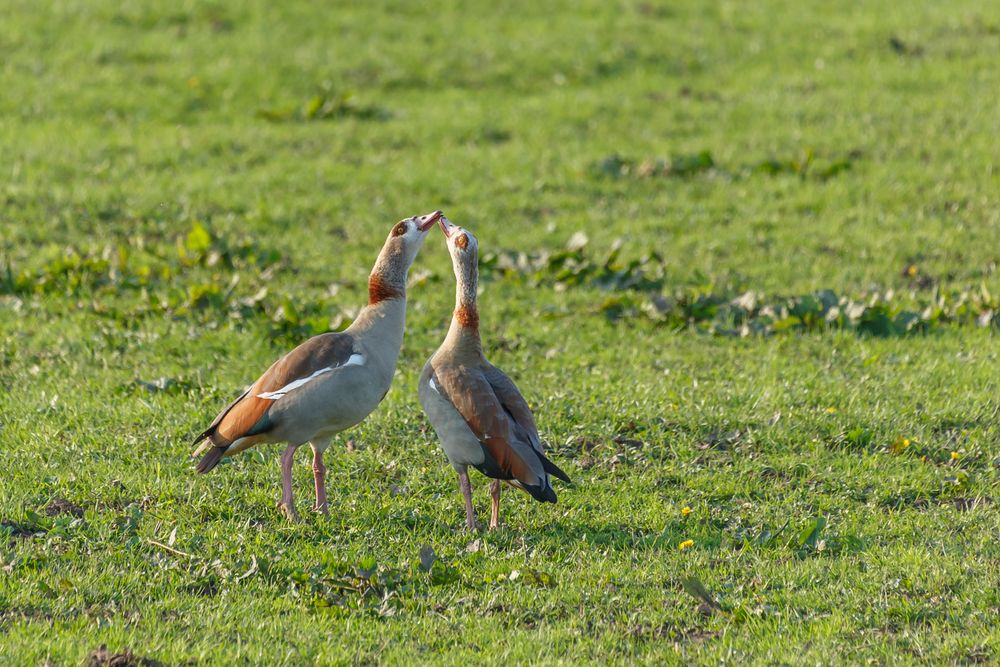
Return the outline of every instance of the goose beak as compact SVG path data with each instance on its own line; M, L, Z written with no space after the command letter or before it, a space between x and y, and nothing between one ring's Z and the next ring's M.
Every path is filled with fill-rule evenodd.
M418 228L419 228L421 232L426 232L434 223L443 218L443 211L438 210L433 213L417 217Z
M450 236L459 228L456 226L451 224L449 220L442 215L438 221L440 227L446 238L450 238Z

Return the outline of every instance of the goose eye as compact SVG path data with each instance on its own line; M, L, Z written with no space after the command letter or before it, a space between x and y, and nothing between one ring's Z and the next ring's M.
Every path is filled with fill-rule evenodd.
M400 222L394 227L392 232L393 236L401 236L405 234L407 228L405 222Z
M468 244L468 239L467 235L463 234L456 238L455 245L459 248L463 250L467 248Z

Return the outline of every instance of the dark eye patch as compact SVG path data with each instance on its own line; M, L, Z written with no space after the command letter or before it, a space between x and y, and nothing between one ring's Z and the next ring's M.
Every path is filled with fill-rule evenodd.
M400 236L406 233L407 228L405 222L400 222L394 227L392 232L393 236Z
M458 248L462 249L466 249L469 243L467 235L463 234L456 238L455 244Z

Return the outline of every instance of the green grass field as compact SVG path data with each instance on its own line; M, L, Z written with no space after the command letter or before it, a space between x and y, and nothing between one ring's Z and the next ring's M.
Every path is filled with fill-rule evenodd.
M1000 13L993 2L758 2L365 3L365 9L303 2L3 1L0 39L0 665L78 665L131 649L138 664L623 664L990 664L1000 660L1000 409L997 402L1000 311ZM446 331L454 294L450 262L439 234L431 236L411 272L408 329L395 384L380 409L328 452L330 518L305 514L312 476L301 451L295 487L303 522L291 525L277 512L279 445L242 455L203 478L192 473L190 440L277 356L314 333L345 327L366 297L365 278L392 223L438 208L478 235L483 253L481 311L486 353L515 379L533 407L552 456L574 479L554 507L508 492L498 532L468 534L455 477L418 405L415 379ZM488 510L487 480L472 473L480 517Z

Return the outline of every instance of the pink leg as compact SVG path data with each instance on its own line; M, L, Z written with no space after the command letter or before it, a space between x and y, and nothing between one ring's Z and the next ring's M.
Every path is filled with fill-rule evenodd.
M472 500L472 494L471 485L467 471L459 472L459 484L464 498L466 517L466 527L470 530L478 530L479 526L476 520Z
M295 521L299 518L294 506L292 487L292 468L296 447L290 444L285 450L281 456L282 478L282 495L278 506L282 511L290 520Z
M316 502L314 510L325 515L329 515L328 504L325 487L325 477L326 469L323 462L323 452L314 449L313 460L313 469L315 486Z
M499 525L499 507L501 492L501 484L500 480L494 480L491 485L490 489L491 495L491 517L489 527L491 530L497 528Z

